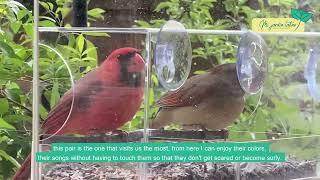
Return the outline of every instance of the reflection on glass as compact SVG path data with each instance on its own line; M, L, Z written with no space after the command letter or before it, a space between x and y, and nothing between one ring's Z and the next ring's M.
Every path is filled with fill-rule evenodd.
M189 37L184 27L181 23L174 21L168 21L161 29L158 35L155 52L155 60L156 70L159 80L163 86L169 90L175 90L179 88L184 82L187 78L189 74L191 67L192 50Z
M268 63L267 62L267 47L264 41L261 37L254 33L248 32L242 36L238 49L237 58L237 64L238 76L240 83L242 87L246 92L250 94L254 94L258 92L262 87L266 76Z
M317 101L320 101L320 95L319 88L317 82L317 71L319 71L317 68L317 62L319 58L319 49L316 45L309 50L309 60L306 66L305 71L305 78L306 78L308 83L307 84L310 95Z

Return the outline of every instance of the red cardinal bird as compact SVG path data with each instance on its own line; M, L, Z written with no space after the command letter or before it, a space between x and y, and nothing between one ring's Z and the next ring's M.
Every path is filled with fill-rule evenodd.
M244 108L244 97L245 93L242 89L237 78L236 65L231 63L217 66L209 70L209 73L194 76L187 80L183 86L178 90L166 93L157 103L160 109L156 117L152 122L150 126L152 128L160 128L171 123L174 123L180 125L185 129L211 129L215 130L227 127L231 123L240 115Z
M42 126L42 130L43 134L55 134L59 135L66 134L80 134L84 135L110 132L120 127L132 119L135 114L139 109L143 98L144 88L144 60L139 54L139 50L127 47L118 49L112 52L100 66L87 74L76 83L74 89L74 93L71 89L65 93L58 104L51 110ZM21 167L16 173L13 180L23 180L28 179L30 172L30 165L31 159L29 155ZM66 121L70 111L71 108L70 118ZM71 109L72 103L74 107ZM74 101L72 102L74 96Z

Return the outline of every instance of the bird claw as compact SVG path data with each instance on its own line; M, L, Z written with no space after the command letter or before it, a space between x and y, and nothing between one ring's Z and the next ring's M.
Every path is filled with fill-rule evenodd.
M228 135L229 135L229 133L228 129L225 128L223 129L220 130Z
M221 129L219 130L224 140L225 142L229 136L229 132L228 129L224 128L225 129ZM201 126L201 130L202 130L204 134L203 133L204 139L206 137L206 133L210 131L206 128L207 127Z
M164 132L165 130L164 126L163 128L162 126L159 130L160 132Z
M223 135L224 141L226 141L229 136L229 132L228 129L224 128L225 129L221 129L220 131Z
M200 129L198 130L201 130L203 133L202 137L203 135L203 139L206 139L207 135L207 131L208 132L210 131L203 125L199 125ZM204 142L206 142L205 140Z
M121 130L113 130L115 131L111 131L111 135L115 135L120 137L120 139L122 139L124 141L128 141L128 139L129 133L125 131Z

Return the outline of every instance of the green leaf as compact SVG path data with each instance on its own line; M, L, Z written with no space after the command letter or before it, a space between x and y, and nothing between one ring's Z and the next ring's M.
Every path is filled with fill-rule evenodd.
M87 52L88 58L92 58L96 60L98 59L97 50L97 49L94 45L93 43L88 40L86 40L87 46L88 49L93 48L95 49Z
M105 13L105 10L104 10L100 8L96 8L92 9L88 11L88 16L98 19L104 19L104 16L101 14Z
M40 106L39 113L41 118L45 119L46 118L48 114L47 110L43 107L44 106L40 104Z
M154 74L152 74L151 77L152 82L153 82L155 87L158 87L159 86L159 82L157 76Z
M15 53L13 48L9 45L7 44L9 43L0 40L0 51L2 51L7 57L12 58L19 58Z
M32 118L29 116L27 116L19 114L16 114L12 115L8 115L3 118L8 122L13 123L18 123L24 121L32 122Z
M20 89L16 88L6 88L5 93L6 91L6 95L9 96L7 97L17 102L20 102L21 98L20 100L20 95L22 95L22 93Z
M10 26L10 27L14 33L17 33L19 30L22 24L22 22L20 21L15 21L11 23Z
M1 76L0 80L2 81L7 80L15 80L17 78L17 74L15 73L13 73L7 70L0 66L0 78Z
M224 1L223 2L223 3L225 6L226 11L230 12L234 11L235 7L236 9L236 4L234 0L226 0Z
M58 81L54 81L53 87L51 93L50 103L50 107L53 108L58 102L60 98L59 89L59 85Z
M56 23L56 20L50 17L44 16L39 16L39 18L41 21L44 20L48 20L54 23Z
M169 2L161 2L161 4L160 2L154 11L157 12L161 11L163 9L170 8L168 7L172 6L173 3Z
M152 88L150 88L149 93L149 101L148 99L149 103L148 101L149 105L149 106L153 105L153 104L155 100L155 99L154 95L155 97L154 93L154 89Z
M29 23L28 24L24 24L23 27L27 35L31 38L33 38L33 24Z
M97 59L98 58L86 57L81 59L83 61L96 61Z
M139 27L150 28L151 26L148 22L139 20L135 20L135 22Z
M81 33L77 38L76 40L77 44L77 45L79 52L82 52L84 48L84 44L85 40L83 35Z
M198 75L202 74L206 74L207 72L202 70L198 70L198 71L193 72L193 74Z
M309 12L303 11L305 10L295 9L291 9L291 16L294 18L303 22L306 22L310 20L313 16L313 14Z
M9 110L9 104L7 99L5 98L0 98L0 115L2 115L8 112Z
M9 129L15 129L15 127L5 121L4 119L0 118L0 128Z
M67 51L70 51L67 53L72 53L76 55L80 54L79 53L76 49L73 48L68 46L64 46L60 45L59 47Z
M59 13L60 12L63 18L67 16L70 12L71 10L71 8L63 7L59 7L58 9L57 7L57 12L55 13Z
M83 56L92 52L92 51L96 51L97 48L95 47L89 47L91 48L87 48L84 52L83 50L82 56Z
M251 130L253 132L264 132L268 130L268 124L266 120L266 118L261 109L258 109L256 113L255 120L255 122Z
M14 7L23 9L27 9L26 8L24 5L17 1L9 0L11 1L7 1L7 3L9 6L10 7Z
M20 164L11 156L4 151L2 150L0 150L0 156L9 161L18 168L20 168Z
M53 4L49 2L44 2L48 5L44 6L49 10L53 10L54 6Z
M17 20L20 20L27 15L31 13L26 9L22 9L18 12L17 16Z
M43 21L39 21L39 26L46 27L54 27L57 25L55 23L49 20L41 20Z

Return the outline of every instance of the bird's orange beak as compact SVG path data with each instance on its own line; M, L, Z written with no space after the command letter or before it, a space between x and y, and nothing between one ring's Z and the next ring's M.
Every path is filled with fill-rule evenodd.
M141 54L142 50L141 49L137 49L137 53Z

